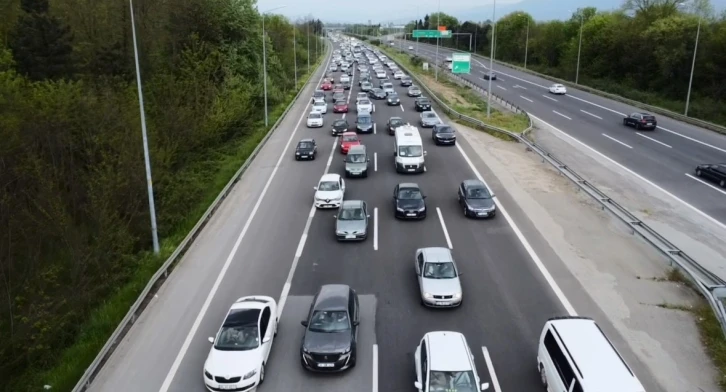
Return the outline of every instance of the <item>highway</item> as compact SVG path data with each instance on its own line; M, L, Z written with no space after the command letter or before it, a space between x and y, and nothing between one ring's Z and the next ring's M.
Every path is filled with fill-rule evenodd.
M600 155L637 176L645 182L661 190L699 214L726 230L726 190L696 177L693 172L696 165L704 163L718 163L726 161L726 136L660 115L656 115L659 127L654 131L637 131L630 127L623 126L622 119L625 115L643 110L569 87L566 95L552 95L547 90L554 82L496 63L492 66L498 78L491 83L493 93L517 105L533 116L588 147L594 155ZM482 78L489 66L489 62L472 55L471 74L460 74L466 79L486 89L489 81ZM436 56L436 45L418 43L418 55L433 62ZM396 40L396 49L403 47L404 51L410 54L416 53L416 41ZM440 46L439 55L441 62L454 51Z
M215 334L230 305L240 296L263 295L279 298L280 316L279 336L275 340L262 391L377 392L413 391L414 374L413 353L424 332L448 329L464 333L472 349L482 382L494 382L492 392L541 391L536 366L537 341L545 319L575 311L596 318L631 364L649 391L660 391L591 300L507 193L493 178L463 139L454 147L434 146L428 130L422 129L428 171L419 175L397 175L393 163L393 140L384 127L389 117L399 116L417 126L418 116L403 87L394 81L403 106L388 107L383 101L375 101L375 133L361 136L371 158L371 173L367 179L347 179L346 199L364 199L369 205L371 220L368 240L358 243L337 243L334 237L334 212L313 209L313 187L325 172L344 174L343 156L338 152L338 138L330 136L331 123L342 114L333 114L331 102L323 129L309 129L304 125L312 94L324 76L321 68L305 88L303 94L252 165L119 346L91 386L90 391L180 392L204 391L202 368L211 345L206 338ZM357 366L344 374L317 376L302 370L298 354L303 331L300 324L318 287L331 283L346 283L359 292L362 315ZM414 271L414 252L418 247L450 246L462 272L464 303L459 309L436 311L421 307ZM464 219L456 201L456 188L462 180L480 176L490 183L501 204L498 217L490 220ZM427 195L428 218L415 222L402 222L393 218L392 194L396 183L417 182ZM312 161L294 161L294 145L300 138L316 138L319 158ZM356 70L349 99L359 93ZM351 112L344 116L353 124L356 106L351 101Z

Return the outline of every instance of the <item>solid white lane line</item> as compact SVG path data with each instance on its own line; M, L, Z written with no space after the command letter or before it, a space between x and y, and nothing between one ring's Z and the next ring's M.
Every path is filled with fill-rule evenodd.
M602 133L603 136L609 139L626 147L630 149L634 148L633 147L608 135L604 133Z
M573 316L577 315L576 311L567 298L531 245L507 211L499 199L495 196L493 198L501 215L504 217L538 269L546 281L552 289L555 295L569 315ZM491 189L458 142L455 146L478 179L486 184L489 189Z
M374 171L377 172L377 153L374 152Z
M302 121L308 114L304 109L294 129L280 155L270 176L262 190L244 226L224 264L193 324L188 334L160 388L159 392L167 392L201 323L234 258L263 200L284 158L286 158L287 152ZM321 75L317 85L319 85L326 74L324 70ZM332 56L329 56L325 69L329 67ZM310 223L311 218L307 219Z
M373 133L376 134L377 132L377 128L375 122L373 128Z
M378 250L378 207L374 208L374 225L373 240L373 244L374 250Z
M592 113L588 112L584 110L580 110L581 112L593 117L597 118L598 119L602 120L603 118L599 116Z
M501 392L501 388L488 350L486 347L482 346L482 351L486 364L493 386L495 392Z
M573 120L571 118L565 115L554 110L552 110L555 114L560 115L560 116L565 118L569 120Z
M497 87L503 90L507 90L507 89L501 86L497 85L496 87Z
M720 188L701 179L688 173L685 173L685 175L692 179L697 181L721 193L725 195L726 195L726 191L725 190Z
M721 228L726 230L726 225L687 202L658 185L632 170L619 163L613 159L604 154L574 137L555 127L543 120L531 114L530 115L532 118L548 126L562 135L572 140L592 152L642 181L682 204Z
M639 132L636 132L636 135L640 136L662 145L668 148L672 148L673 147L669 145L653 138L645 135Z
M453 249L453 247L444 219L441 211L439 207L436 207L436 209L443 231L449 249Z
M521 98L530 102L532 102L534 101L526 97L520 95L520 99Z
M372 392L378 392L378 346L377 344L373 344L373 356L372 379Z
M722 152L726 153L726 149L720 148L716 146L709 144L688 136L679 133L659 126L657 126L657 128L662 130L673 134L689 140Z
M558 102L558 100L547 95L543 94L542 95L543 97L552 101L557 102Z

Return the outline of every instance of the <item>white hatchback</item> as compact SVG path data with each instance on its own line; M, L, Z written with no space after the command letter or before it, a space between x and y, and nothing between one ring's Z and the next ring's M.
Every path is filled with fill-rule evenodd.
M549 92L553 94L562 94L562 95L566 94L566 88L564 85L560 84L553 84L553 85L549 87Z
M323 116L321 113L315 111L310 113L309 114L307 118L307 127L312 128L316 128L323 127L324 123Z
M396 71L394 74L393 78L399 80L405 76L405 74L401 71Z
M328 173L322 176L317 186L315 187L314 204L316 208L339 208L343 200L345 191L345 182L339 174Z
M312 110L313 112L317 112L322 114L326 114L327 112L327 103L324 101L315 101L312 106Z
M385 71L381 69L376 71L376 77L379 79L385 79L386 77L386 73Z

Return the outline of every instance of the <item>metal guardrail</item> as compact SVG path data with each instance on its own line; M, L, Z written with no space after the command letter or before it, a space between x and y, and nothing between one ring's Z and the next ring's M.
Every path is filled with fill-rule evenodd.
M325 64L325 60L330 54L330 48L329 41L325 40L327 50L321 61L310 75L305 83L300 88L297 94L243 164L226 185L189 233L152 277L144 289L96 357L86 370L73 389L72 392L82 392L86 390L114 350L118 342L125 336L129 329L135 322L139 314L143 312L148 302L149 296L153 296L163 283L176 263L180 260L221 204L231 192L236 184L281 123L318 72Z
M669 262L670 266L679 269L693 284L694 288L704 296L711 307L721 326L723 332L726 336L726 281L722 279L696 261L603 192L578 174L571 168L540 146L519 134L500 128L489 125L481 121L459 113L452 109L442 100L419 78L396 59L392 58L399 66L405 72L427 93L448 116L477 128L502 133L525 145L528 151L536 152L542 159L542 163L547 162L576 185L579 191L584 191L601 205L601 209L609 212L630 228L632 234L637 235L663 255ZM466 86L466 81L462 78L452 78ZM484 95L488 92L484 89L477 87L477 91ZM534 127L530 118L530 126L525 132ZM527 114L524 110L517 108L521 112Z
M548 80L565 85L572 88L580 90L629 105L663 115L680 121L716 132L726 134L726 127L693 117L687 116L659 107L647 104L637 101L580 84L576 84L570 81L544 74L512 64L496 60L493 61L499 65L504 66ZM473 56L483 60L489 61L488 57L483 56L475 53L471 53ZM434 46L426 43L418 43L420 44ZM448 47L442 47L446 49L455 50Z

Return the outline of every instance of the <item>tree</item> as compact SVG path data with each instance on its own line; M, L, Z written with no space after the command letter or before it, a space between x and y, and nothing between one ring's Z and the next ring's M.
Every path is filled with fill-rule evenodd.
M21 7L23 12L10 39L10 46L13 51L19 72L34 80L53 79L68 77L72 76L72 36L69 27L65 25L57 18L48 14L48 0L21 0Z

